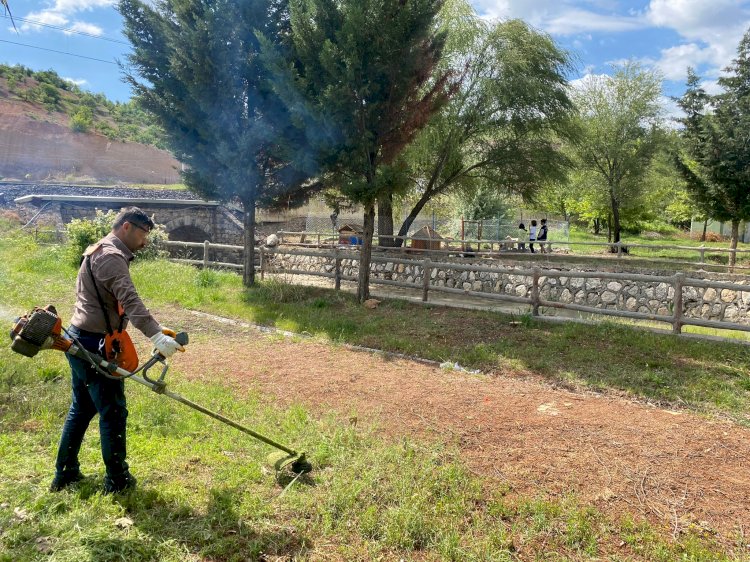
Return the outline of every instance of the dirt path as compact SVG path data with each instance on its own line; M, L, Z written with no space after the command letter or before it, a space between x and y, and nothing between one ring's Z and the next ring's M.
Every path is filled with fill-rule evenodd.
M722 542L736 544L737 537L750 531L750 431L729 422L708 420L687 412L668 411L621 398L560 390L540 380L516 377L506 371L484 376L450 371L417 362L313 342L272 339L251 329L240 329L183 311L162 310L158 317L171 317L176 325L190 326L197 339L177 368L194 378L219 376L237 386L250 386L272 394L283 404L298 402L319 413L333 408L346 418L354 414L367 421L375 421L391 435L435 436L457 443L471 469L489 480L509 483L515 491L523 495L574 493L582 500L614 516L622 513L641 514L676 535L691 526L707 533L717 533ZM232 339L221 336L232 332Z

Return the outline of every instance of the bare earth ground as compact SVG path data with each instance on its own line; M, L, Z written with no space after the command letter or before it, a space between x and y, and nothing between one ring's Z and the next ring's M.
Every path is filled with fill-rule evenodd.
M63 179L69 175L76 178L88 178L103 181L116 181L150 183L173 183L179 180L179 163L166 151L151 146L113 141L102 135L92 132L87 134L74 132L70 129L68 117L61 113L49 113L39 105L16 100L0 99L0 177L20 179ZM4 85L4 80L0 79L0 97L7 95Z
M687 411L668 411L619 397L557 389L543 380L506 371L480 375L444 370L436 366L322 343L264 336L252 328L234 326L186 311L165 308L156 314L178 326L189 327L196 340L176 362L176 368L192 379L222 379L238 388L251 387L275 396L281 404L301 403L315 412L336 411L345 420L356 414L364 422L374 422L389 435L440 438L457 444L470 468L490 485L511 484L513 492L527 496L574 492L582 502L591 504L613 517L626 513L643 516L675 536L689 528L714 535L725 544L750 543L750 431L727 421L705 419Z

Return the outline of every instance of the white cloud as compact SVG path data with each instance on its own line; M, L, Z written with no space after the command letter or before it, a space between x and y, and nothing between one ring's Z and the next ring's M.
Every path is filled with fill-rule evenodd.
M473 0L472 4L476 7L479 13L485 17L498 19L515 18L523 19L532 25L549 33L559 35L569 35L588 32L610 32L629 31L643 28L646 23L642 15L634 12L623 14L617 13L618 2L611 0L564 0L560 1L544 0ZM584 4L590 5L593 9L583 9Z
M102 36L104 32L102 28L94 24L83 22L76 22L69 28L73 31L78 31L98 36Z
M26 15L24 19L26 19L48 25L63 26L68 23L68 19L63 15L59 13L47 11L40 12L33 12ZM40 26L25 22L19 27L19 31L37 31L43 28Z
M82 86L88 83L89 82L85 79L77 79L66 77L61 78L66 81L76 85L77 86Z
M735 56L737 45L750 24L750 0L649 0L644 8L628 8L629 3L622 0L471 0L479 13L488 18L521 18L538 28L557 36L566 36L588 33L612 34L651 28L659 28L675 32L681 38L673 45L648 58L639 59L643 64L656 68L669 80L685 81L687 66L695 67L701 76L716 78ZM583 48L584 44L579 35L572 44L577 48Z
M722 69L728 65L735 56L737 46L750 22L750 8L747 1L729 0L651 0L645 16L652 25L673 30L686 40L686 43L662 50L661 57L655 64L670 79L685 79L687 66L697 67L705 67L702 74L714 77L719 75Z
M551 34L566 35L588 32L612 32L635 31L644 27L644 19L639 16L625 16L600 14L590 11L575 9L569 9L557 15L550 17L543 23L543 28Z
M677 128L678 124L675 120L686 116L682 109L678 106L677 101L667 96L660 96L660 104L663 110L662 116L664 117L664 125L670 128Z
M29 13L23 18L49 25L60 26L66 26L69 22L71 17L79 12L88 11L98 8L107 8L115 5L116 0L56 0L52 6L44 10ZM70 29L101 35L103 31L100 27L93 24L81 21L76 21ZM20 29L22 31L41 31L44 27L24 22Z
M721 93L724 89L719 85L718 80L702 80L700 84L703 89L710 95L715 95Z
M54 5L51 10L70 14L82 11L90 10L95 8L106 7L115 5L116 0L56 0Z

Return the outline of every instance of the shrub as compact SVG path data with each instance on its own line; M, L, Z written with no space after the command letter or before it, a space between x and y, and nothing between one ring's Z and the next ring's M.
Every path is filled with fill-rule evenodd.
M88 132L91 128L93 124L93 111L88 107L84 106L79 108L71 117L70 124L71 129L76 132Z
M718 233L707 231L705 242L726 242L730 240L730 236L723 236ZM698 231L691 234L691 238L695 240L700 241L702 236L702 231Z
M48 83L42 83L33 89L33 95L36 100L45 106L48 110L53 111L57 108L61 98L58 88Z
M97 209L94 219L75 219L66 225L67 244L66 253L69 260L76 266L80 263L81 257L88 246L96 242L110 232L117 214L114 210L110 210L105 213ZM149 244L135 254L138 259L154 259L164 257L168 254L163 242L167 240L168 236L162 225L157 224L149 236Z

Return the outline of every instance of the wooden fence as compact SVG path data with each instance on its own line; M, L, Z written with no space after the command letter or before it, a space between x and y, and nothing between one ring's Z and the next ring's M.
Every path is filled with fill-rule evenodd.
M619 258L627 257L631 249L664 250L673 250L693 252L697 253L698 261L682 262L672 259L644 258L654 262L666 262L674 264L687 264L699 267L730 267L727 265L714 262L706 262L706 255L717 254L732 254L736 255L750 254L750 250L712 247L703 245L694 246L648 244L639 244L622 241L614 243L606 242L578 242L546 240L532 242L537 246L543 245L551 251L553 247L577 246L591 246L608 248L611 253ZM492 256L502 253L517 250L519 245L529 246L530 241L514 239L506 240L430 238L416 238L408 236L380 236L375 235L375 242L380 238L404 241L399 248L373 245L373 250L400 250L407 252L412 249L405 245L410 241L439 243L440 249L431 249L430 252L451 255L470 253L477 256ZM316 247L327 247L338 245L338 237L332 237L331 233L279 231L278 235L280 244L284 244L291 237L299 240L293 242L295 246ZM735 270L750 270L750 266L734 265ZM317 242L307 242L313 239Z
M534 316L544 315L540 309L545 307L585 313L667 323L671 325L673 333L679 334L685 325L750 332L750 326L738 323L686 317L683 311L683 288L688 287L750 292L750 285L734 284L714 280L694 279L681 272L671 276L664 276L611 272L562 271L538 267L526 269L435 261L432 256L405 258L373 254L371 262L401 264L423 268L421 284L404 282L370 276L370 284L421 290L423 302L428 302L430 292L464 295L483 299L529 305ZM651 283L662 283L672 286L674 293L671 304L672 315L663 315L594 307L571 303L547 300L540 296L540 281L542 277L550 278L597 279ZM342 275L342 259L359 260L358 251L335 247L325 249L269 248L261 247L254 249L258 256L256 268L262 278L268 273L316 276L333 279L335 289L340 289L341 281L357 281L357 276ZM432 269L441 269L479 273L507 274L530 277L532 281L530 297L498 293L490 293L430 284ZM275 268L269 266L269 258L281 255L326 258L332 260L334 269L330 272ZM209 261L208 257L211 249L243 251L243 247L217 244L180 242L169 241L167 245L174 248L203 248L203 260L177 259L172 260L207 267L225 267L242 269L241 265Z

